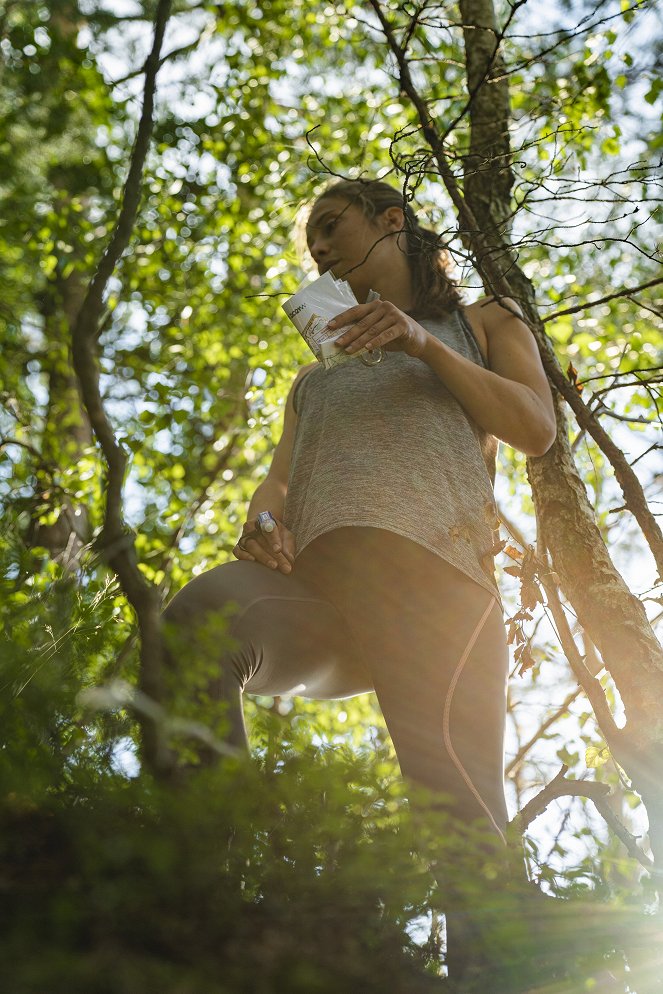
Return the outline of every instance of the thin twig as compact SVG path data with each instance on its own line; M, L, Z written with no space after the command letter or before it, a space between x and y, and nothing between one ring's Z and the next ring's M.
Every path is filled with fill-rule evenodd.
M169 61L189 52L197 50L201 45L205 41L214 34L215 26L215 22L211 21L200 33L194 41L188 43L176 49L172 50L159 58L158 68L160 69ZM117 87L146 72L147 62L137 69L130 72L124 76L114 80L109 81L111 86Z
M522 763L531 749L542 737L549 728L567 711L569 707L578 697L582 691L582 687L577 687L568 695L560 706L553 712L524 745L520 746L517 753L507 766L505 770L505 776L509 777Z
M615 722L607 701L604 690L598 679L592 675L579 651L572 634L554 581L550 572L543 569L539 575L547 597L548 604L554 620L556 632L563 650L575 677L585 693L592 707L602 733L612 752L614 746L619 749L621 731Z
M589 798L614 834L621 840L630 855L650 871L654 871L655 867L654 863L637 844L637 837L630 832L617 817L608 802L608 795L602 795L597 792Z
M557 311L543 318L543 323L546 324L562 316L588 310L606 302L623 297L628 297L640 292L651 287L659 285L663 282L663 278L659 277L634 287L623 287L622 289L610 294L584 303L573 307Z

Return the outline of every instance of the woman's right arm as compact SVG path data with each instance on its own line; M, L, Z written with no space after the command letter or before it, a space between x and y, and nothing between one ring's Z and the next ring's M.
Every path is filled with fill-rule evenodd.
M282 434L274 452L269 470L265 479L255 490L250 502L242 534L247 534L255 529L255 522L259 511L270 511L279 525L273 532L248 540L246 550L236 546L232 553L239 559L258 561L272 568L277 568L289 573L295 558L295 537L282 523L297 422L297 415L292 402L296 387L305 374L319 363L315 362L302 367L298 372L290 389L286 402Z

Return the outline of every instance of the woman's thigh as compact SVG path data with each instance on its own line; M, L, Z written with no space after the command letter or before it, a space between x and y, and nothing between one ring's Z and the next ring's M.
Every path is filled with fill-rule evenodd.
M453 799L456 813L465 820L486 817L494 830L503 831L506 821L503 776L503 760L508 654L504 624L499 604L490 593L423 546L387 530L367 528L344 528L311 543L330 580L330 596L345 618L359 643L404 775Z
M486 590L478 590L473 600L466 603L450 631L419 623L409 630L400 629L407 642L395 642L391 651L375 642L377 653L369 662L378 699L397 753L403 774L451 799L451 811L465 822L486 818L492 829L502 836L508 819L504 791L504 742L508 654L502 618L497 603Z
M165 612L166 632L170 631L174 654L190 653L196 645L206 661L231 669L240 688L250 694L279 695L291 693L314 698L343 698L373 689L354 637L338 608L307 580L304 569L287 576L255 562L237 561L223 564L195 577L175 596Z

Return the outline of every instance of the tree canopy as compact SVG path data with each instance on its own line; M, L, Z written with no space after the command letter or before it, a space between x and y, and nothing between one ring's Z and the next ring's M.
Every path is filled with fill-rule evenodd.
M164 707L159 610L190 576L230 558L252 491L266 473L292 378L311 355L279 306L313 267L300 239L305 206L334 178L383 178L394 184L449 251L466 301L486 293L516 298L537 340L558 402L558 439L550 454L532 461L502 444L497 497L503 523L497 565L513 648L507 775L515 853L522 835L530 879L555 905L540 930L500 932L498 918L528 904L530 894L494 895L491 940L503 956L495 992L610 990L647 994L657 989L661 932L656 893L663 860L663 654L655 637L661 621L660 449L662 360L659 232L661 47L651 3L447 3L157 0L0 2L0 403L0 546L3 640L1 804L7 860L19 853L1 887L17 909L4 949L8 990L135 990L146 976L162 989L231 991L444 990L439 907L428 871L448 839L440 823L422 824L407 810L387 729L372 696L334 702L257 698L246 701L255 767L226 756L184 789L167 785L171 753L195 762L200 745L222 739L223 715L194 708L188 686L176 688L176 707ZM41 966L28 953L40 929L48 936ZM487 890L500 873L486 857Z

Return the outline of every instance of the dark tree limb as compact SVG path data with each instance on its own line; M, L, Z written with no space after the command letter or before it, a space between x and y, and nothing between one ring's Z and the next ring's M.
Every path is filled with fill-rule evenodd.
M553 801L565 796L578 796L590 799L613 832L625 846L630 855L649 871L653 871L655 867L653 862L637 844L637 840L619 820L606 801L612 792L610 786L601 782L565 779L568 767L563 764L557 775L523 807L509 824L509 829L519 834L524 833L530 824L545 811Z
M630 832L617 817L608 802L608 796L597 793L590 795L590 799L611 830L620 840L628 851L629 855L650 871L655 871L655 865L637 843L637 837Z
M194 51L200 47L214 32L214 21L209 24L194 40L159 57L158 69L161 69L167 62ZM117 87L145 73L147 69L147 62L140 67L115 80L110 81L110 86Z
M162 44L172 0L159 0L155 17L152 49L145 65L145 81L142 109L118 218L109 242L85 295L74 325L72 335L72 355L84 406L107 463L105 516L102 530L96 541L97 548L117 575L123 590L136 614L141 638L140 689L148 697L158 702L162 696L162 652L158 592L143 576L139 569L133 536L127 531L123 518L122 495L127 459L104 409L100 388L96 343L103 312L103 299L109 280L129 242L140 202L143 170L153 127L154 98ZM144 758L155 773L168 769L172 762L161 727L147 712L141 712Z
M411 102L418 114L423 135L430 145L435 163L459 217L461 231L464 239L472 240L478 268L493 293L500 297L509 296L511 292L501 270L495 263L492 247L484 235L472 210L464 198L456 176L449 164L436 124L429 111L427 105L414 84L405 52L398 43L393 29L385 15L379 0L369 0L379 20L386 39L398 65L400 86Z
M539 344L546 343L542 353L542 361L549 378L574 412L579 426L591 436L612 465L623 495L625 507L631 512L638 523L655 560L659 575L663 578L663 532L648 505L641 483L623 452L602 426L599 419L581 398L575 387L563 373L553 352L552 346L542 330L530 320L529 324Z
M563 316L591 309L597 306L615 299L626 297L629 298L633 295L640 292L663 283L663 276L630 288L625 287L613 293L584 303L573 307L560 310L546 316L543 320L544 325Z
M510 823L510 827L522 834L533 821L542 814L553 801L564 796L578 796L591 797L595 795L605 798L610 792L611 788L606 784L586 781L566 780L567 765L562 765L557 775L522 808Z
M589 670L573 638L556 586L549 573L542 571L540 575L547 597L548 604L555 623L555 628L565 655L578 682L589 701L608 745L611 750L618 751L621 733L613 718L602 686L597 678Z

